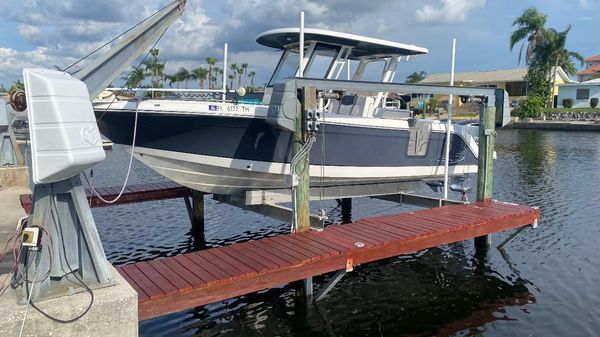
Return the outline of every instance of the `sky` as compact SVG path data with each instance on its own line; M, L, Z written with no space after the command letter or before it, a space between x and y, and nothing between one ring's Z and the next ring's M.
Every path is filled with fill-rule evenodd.
M456 72L517 68L517 47L512 53L509 49L508 40L514 19L528 7L534 7L548 15L547 27L562 30L572 24L567 44L568 49L579 52L586 57L600 53L600 0L380 0L376 1L356 0L236 0L188 0L184 14L175 22L158 44L161 59L167 61L167 72L173 72L181 66L191 69L204 65L206 57L213 56L222 59L223 43L229 43L229 62L249 63L249 70L257 73L255 83L260 85L267 81L279 57L279 53L255 43L257 34L270 29L299 26L299 11L305 10L306 27L321 28L422 46L429 49L429 53L401 63L395 81L402 82L411 72L424 70L428 73L448 73L450 68L451 40L457 38ZM16 79L20 79L24 67L63 68L137 23L166 4L170 0L0 0L0 83L7 87Z

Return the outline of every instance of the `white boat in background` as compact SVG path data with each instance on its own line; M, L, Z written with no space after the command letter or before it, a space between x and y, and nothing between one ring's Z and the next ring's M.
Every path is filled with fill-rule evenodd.
M259 44L281 50L282 56L266 88L262 104L245 104L222 99L219 93L211 99L168 97L137 100L95 100L94 105L101 133L113 142L130 148L132 144L136 112L138 117L134 154L136 158L162 175L180 184L206 193L227 194L238 194L248 190L286 188L290 186L286 176L290 176L290 162L292 158L292 132L274 126L267 121L274 85L298 75L299 61L299 28L285 28L264 32L255 39ZM434 120L412 119L409 111L386 104L387 92L370 92L359 90L345 93L341 99L324 101L321 127L310 153L310 167L311 187L323 186L390 183L442 178L444 174L446 131L446 125ZM305 66L304 77L334 81L350 73L352 81L368 81L371 74L379 74L378 82L389 83L393 81L396 69L402 59L429 52L425 48L389 41L319 29L304 29L304 61ZM478 148L470 127L466 125L452 124L449 169L449 176L460 176L476 172ZM349 70L350 64L351 59L354 66Z

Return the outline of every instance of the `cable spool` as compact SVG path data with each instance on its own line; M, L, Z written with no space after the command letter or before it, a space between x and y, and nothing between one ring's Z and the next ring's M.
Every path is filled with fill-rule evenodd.
M9 98L9 102L13 110L17 112L22 112L26 110L27 108L26 96L24 91L22 90L17 90L12 93L11 94Z
M469 96L460 95L459 98L460 96L460 102L463 103L463 104L468 102L469 98Z

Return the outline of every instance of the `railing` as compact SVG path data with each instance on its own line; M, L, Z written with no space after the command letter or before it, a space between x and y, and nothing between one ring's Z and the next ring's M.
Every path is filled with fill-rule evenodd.
M227 90L217 89L189 89L167 88L106 88L105 90L109 91L118 92L135 92L136 94L141 93L147 92L156 93L169 93L177 97L200 98L204 99L219 100L225 101L225 97L226 93L234 93L238 91L231 89Z

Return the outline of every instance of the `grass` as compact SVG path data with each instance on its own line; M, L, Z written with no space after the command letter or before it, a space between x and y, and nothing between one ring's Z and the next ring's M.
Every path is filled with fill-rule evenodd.
M542 112L600 112L600 108L547 108Z

